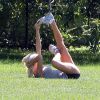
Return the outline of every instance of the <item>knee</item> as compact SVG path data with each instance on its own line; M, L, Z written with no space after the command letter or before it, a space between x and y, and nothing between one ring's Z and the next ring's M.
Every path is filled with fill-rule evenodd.
M80 72L79 68L75 65L72 65L75 67L72 67L73 72L77 74L80 74Z

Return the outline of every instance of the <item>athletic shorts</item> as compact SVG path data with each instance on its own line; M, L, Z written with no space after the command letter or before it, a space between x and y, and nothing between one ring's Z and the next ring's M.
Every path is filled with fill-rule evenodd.
M67 79L78 79L80 76L80 74L67 74L59 70L54 70L50 68L52 67L49 66L47 67L45 67L43 68L44 78L58 78L62 79L60 78Z
M49 67L44 67L43 70L44 78L49 78L54 79L52 78L57 78L61 79L61 78L65 79L69 79L68 78L67 74L58 70L54 70Z

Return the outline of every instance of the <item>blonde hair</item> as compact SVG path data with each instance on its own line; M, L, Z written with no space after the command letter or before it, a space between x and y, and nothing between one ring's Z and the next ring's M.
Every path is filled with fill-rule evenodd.
M31 53L29 54L24 57L23 57L22 61L24 64L25 65L29 68L30 66L31 68L36 61L37 56L38 58L38 54L34 53Z

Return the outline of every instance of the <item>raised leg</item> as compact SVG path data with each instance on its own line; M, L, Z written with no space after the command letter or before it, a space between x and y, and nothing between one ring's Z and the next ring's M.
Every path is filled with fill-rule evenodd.
M68 50L65 45L63 39L63 38L57 26L55 21L53 21L51 25L50 23L50 26L53 31L54 35L57 45L58 49L59 48L61 55L61 60L62 62L66 62L73 63L74 65L74 63L71 56L68 51Z
M55 21L53 21L51 25L50 23L50 26L53 31L54 35L57 45L58 48L60 52L55 54L54 58L52 59L52 63L54 67L66 73L71 74L76 73L74 74L79 74L80 72L78 68L74 63L74 61L73 61L71 56L68 51L68 50L65 45L63 39L62 35L61 35L60 31L57 26Z

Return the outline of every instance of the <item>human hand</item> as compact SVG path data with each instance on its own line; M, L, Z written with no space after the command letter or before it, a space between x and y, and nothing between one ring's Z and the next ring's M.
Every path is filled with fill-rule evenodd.
M37 21L34 26L36 30L40 30L40 26L41 26Z

